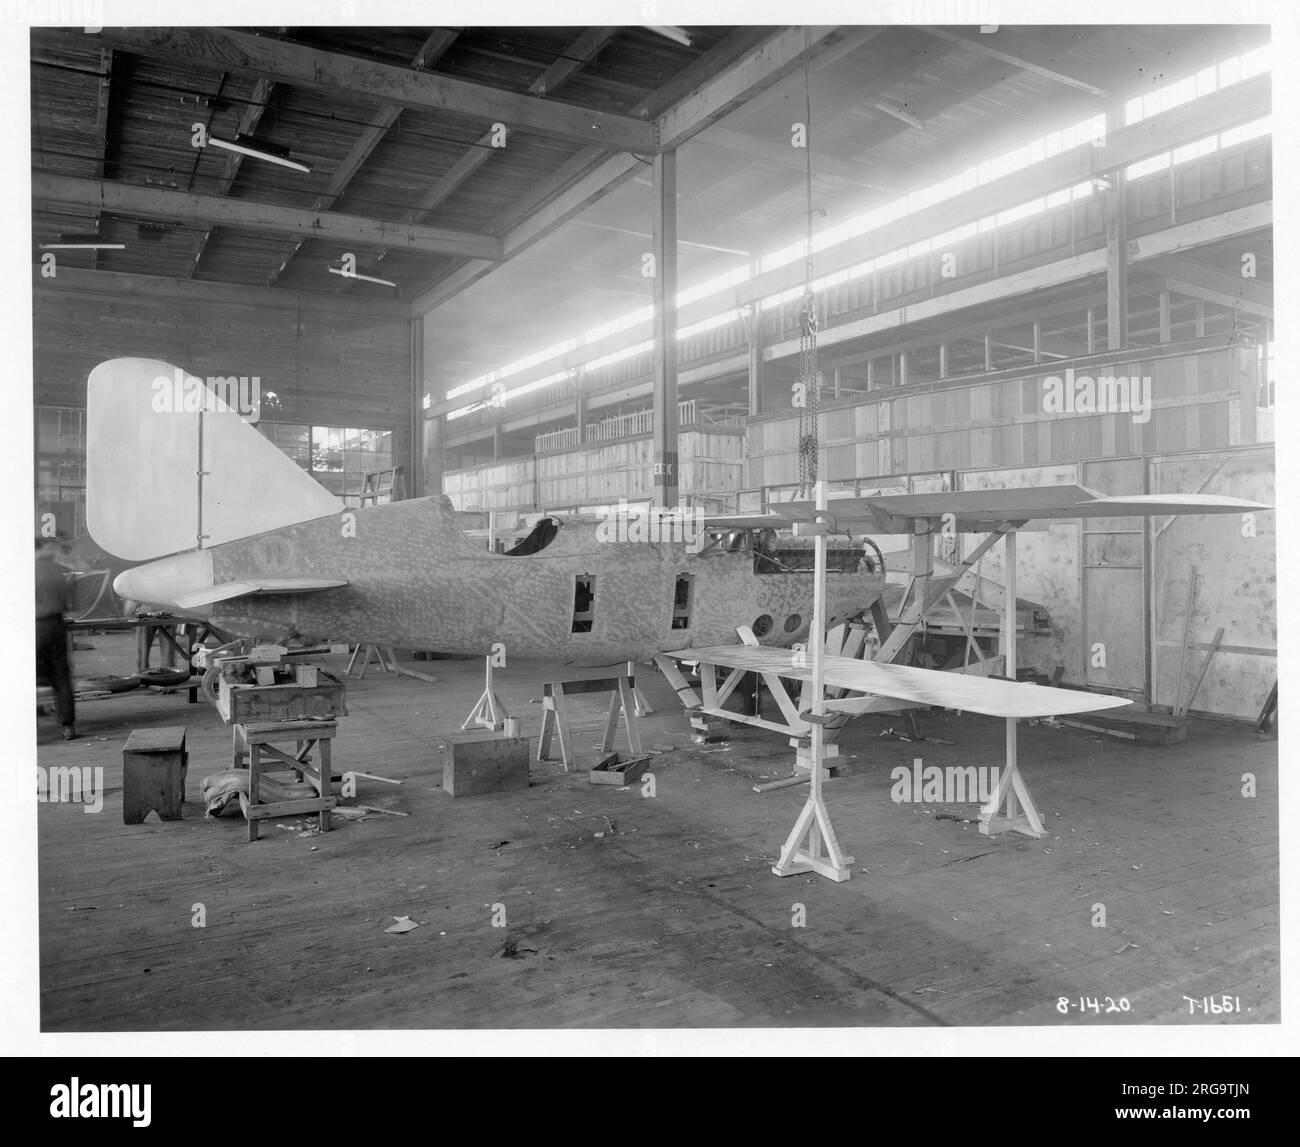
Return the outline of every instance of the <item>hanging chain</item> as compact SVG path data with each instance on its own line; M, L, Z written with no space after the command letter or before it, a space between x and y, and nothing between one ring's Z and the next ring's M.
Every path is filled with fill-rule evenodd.
M810 291L804 298L800 318L799 376L803 397L803 404L799 409L799 492L801 497L812 497L818 477L818 449L819 392L817 339L818 319L815 296Z

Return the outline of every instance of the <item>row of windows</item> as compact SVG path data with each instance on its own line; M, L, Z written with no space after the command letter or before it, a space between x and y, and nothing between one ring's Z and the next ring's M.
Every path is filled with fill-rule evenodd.
M942 202L1089 141L1105 143L1106 115L1097 114L974 166L960 174L854 216L817 234L812 241L814 251L824 250L894 222L935 203ZM1233 57L1181 80L1127 101L1123 121L1128 125L1271 70L1271 44ZM1094 186L1088 181L935 238L812 283L815 292L860 274L929 252L932 243L942 246L1092 194ZM546 348L446 392L451 399L489 382L497 381L611 333L628 328L653 317L653 308L643 307L578 336ZM1186 146L1171 155L1174 165L1271 131L1268 119ZM751 270L743 265L677 294L678 305L711 295L750 279ZM764 273L806 256L806 238L763 256L759 268ZM679 339L706 332L739 316L730 311L678 332ZM1169 165L1171 156L1166 153L1127 169L1131 179ZM801 284L780 295L762 300L759 307L773 307L801 297L807 288ZM624 349L588 365L589 370L637 355L645 345ZM549 378L552 383L569 372Z

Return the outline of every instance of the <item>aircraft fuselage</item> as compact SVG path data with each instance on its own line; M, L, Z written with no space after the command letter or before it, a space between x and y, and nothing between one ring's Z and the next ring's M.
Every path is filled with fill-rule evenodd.
M615 542L593 522L564 523L553 542L537 553L509 557L477 548L461 531L445 498L407 500L315 519L138 567L127 590L164 606L183 594L168 587L168 572L183 585L207 578L216 585L247 578L290 576L346 579L347 585L319 592L247 595L216 603L203 611L220 627L241 636L297 642L349 640L450 653L487 654L500 642L507 656L558 658L567 663L596 665L649 657L664 650L734 643L737 625L751 625L762 644L783 645L806 640L812 609L812 571L759 573L751 549L728 552L716 546L699 553L683 541ZM827 579L828 624L868 608L885 586L882 572L862 572L843 549Z

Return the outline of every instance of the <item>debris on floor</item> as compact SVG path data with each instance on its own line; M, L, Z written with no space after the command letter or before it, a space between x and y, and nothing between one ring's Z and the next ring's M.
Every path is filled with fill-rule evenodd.
M390 934L403 934L419 927L419 924L411 920L409 916L401 916L392 918L396 922L383 930Z

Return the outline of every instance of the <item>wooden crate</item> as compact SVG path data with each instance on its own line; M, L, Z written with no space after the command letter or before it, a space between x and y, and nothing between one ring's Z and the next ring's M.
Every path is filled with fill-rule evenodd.
M651 757L644 756L623 760L616 751L602 760L589 771L589 783L623 786L635 784L649 768Z
M181 819L184 800L188 755L186 747L186 730L183 726L133 730L123 749L123 824L142 824L150 811L156 811L161 820Z
M490 733L473 732L454 734L448 738L448 757L444 763L443 788L453 798L529 788L530 739L526 737L507 737Z
M222 677L218 677L217 710L227 724L246 724L250 722L290 721L313 717L317 719L346 716L344 683L319 667L316 686L293 683L270 685L235 684Z

